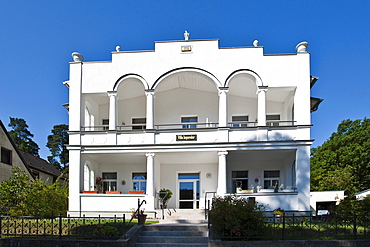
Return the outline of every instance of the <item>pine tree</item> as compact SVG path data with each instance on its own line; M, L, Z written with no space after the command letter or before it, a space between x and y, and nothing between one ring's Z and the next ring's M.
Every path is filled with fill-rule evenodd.
M32 139L34 136L28 129L29 126L27 125L25 120L21 118L14 118L10 117L10 122L8 126L12 128L13 129L9 131L9 135L10 135L17 148L23 151L33 155L37 157L39 157L39 147Z
M55 125L52 130L52 134L48 136L48 140L46 145L49 149L51 153L51 155L47 157L49 162L49 163L53 164L56 168L62 171L65 171L68 166L69 160L69 154L67 149L66 146L69 142L69 137L67 132L68 130L68 125L62 124L58 125Z

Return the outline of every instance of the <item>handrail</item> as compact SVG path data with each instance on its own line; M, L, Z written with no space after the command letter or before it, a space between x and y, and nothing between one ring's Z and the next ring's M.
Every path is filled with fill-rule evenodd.
M156 124L155 127L156 130L171 129L184 129L209 128L219 128L219 122L185 122L183 123L170 123ZM292 126L296 125L296 121L292 120L267 120L265 126L270 127L283 127ZM237 128L254 128L258 126L258 121L253 122L247 121L234 121L232 122L228 122L228 127ZM141 130L146 130L146 124L134 124L132 125L121 125L117 126L116 130L122 131L127 130L132 130L136 131ZM109 131L109 125L98 125L96 126L81 126L81 131Z
M140 209L140 208L144 202L146 205L146 200L143 200L140 204L140 198L138 198L138 207L134 214L132 216L129 222L128 221L128 226L130 225L132 221L135 216L139 215Z
M213 199L215 194L218 192L205 192L205 220L207 220L208 212L210 209L210 204L208 199L208 204L207 202L207 198L208 194L213 194L213 197L210 199Z

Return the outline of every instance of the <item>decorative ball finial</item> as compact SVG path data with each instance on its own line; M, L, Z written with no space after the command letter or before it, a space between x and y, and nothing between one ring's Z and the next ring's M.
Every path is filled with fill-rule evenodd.
M121 51L121 47L120 46L116 46L116 52L120 52Z
M259 46L258 45L259 40L258 42L258 40L254 40L253 45L255 47Z
M189 34L185 29L184 35L184 39L187 40L188 40L190 36L190 32Z
M303 42L299 43L296 47L297 54L298 53L304 53L308 52L306 50L308 46L308 42Z
M75 63L76 62L82 62L84 59L84 57L80 54L76 52L73 52L71 55Z

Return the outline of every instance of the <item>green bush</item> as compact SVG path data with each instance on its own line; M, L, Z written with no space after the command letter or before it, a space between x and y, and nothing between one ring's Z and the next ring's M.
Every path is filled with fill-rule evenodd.
M53 216L66 215L67 208L68 190L67 184L60 185L58 180L52 184L48 184L41 180L37 179L34 181L29 178L27 174L18 167L14 167L12 170L12 175L9 180L5 180L0 183L0 214L5 214L13 216L19 216L23 215L30 216Z
M250 240L259 239L262 234L264 222L263 217L264 207L248 202L243 197L239 197L232 195L234 196L216 197L214 200L209 214L210 220L214 234L224 240L246 239Z
M333 212L336 214L341 215L351 215L355 213L358 215L363 215L367 214L370 215L370 195L361 200L357 200L355 196L349 196L342 200L341 201L339 205L337 205L333 208Z

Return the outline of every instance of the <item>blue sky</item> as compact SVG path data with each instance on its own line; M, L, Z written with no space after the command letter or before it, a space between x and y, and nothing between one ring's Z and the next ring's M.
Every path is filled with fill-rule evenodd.
M335 131L338 124L344 119L361 119L369 116L370 96L370 1L319 0L301 1L297 0L221 1L192 0L184 1L123 1L79 1L75 0L53 1L40 0L28 1L10 1L0 0L0 118L6 126L11 116L26 119L30 131L34 134L34 141L39 144L41 157L45 158L50 154L45 145L52 128L57 124L68 123L68 113L61 105L68 102L68 89L61 83L69 79L68 63L72 61L71 53L77 51L85 57L85 61L105 61L111 59L111 52L115 50L116 45L120 45L122 50L154 50L154 41L182 40L184 29L190 33L190 39L220 39L220 47L251 46L254 39L258 39L266 54L287 53L294 53L296 44L306 40L309 44L308 50L311 54L311 74L321 78L312 89L312 96L325 99L317 112L312 113L312 137L315 141L313 147L320 145Z

